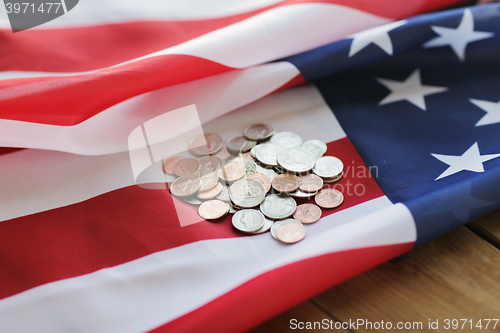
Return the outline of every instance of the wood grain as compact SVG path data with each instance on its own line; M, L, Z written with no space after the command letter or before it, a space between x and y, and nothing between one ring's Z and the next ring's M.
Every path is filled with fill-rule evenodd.
M499 249L500 249L500 210L497 210L476 220L468 224L467 227L475 233L486 240Z

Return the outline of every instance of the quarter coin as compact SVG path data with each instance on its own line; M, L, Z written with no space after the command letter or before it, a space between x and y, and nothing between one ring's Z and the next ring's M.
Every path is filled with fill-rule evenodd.
M323 208L333 208L337 207L343 202L344 198L341 192L335 189L331 188L327 188L322 190L317 193L315 197L315 201L317 205Z
M275 220L284 219L292 215L295 211L297 205L294 199L287 195L281 194L273 194L268 196L267 196L260 206L261 211L267 218Z
M230 139L226 143L228 151L233 153L237 155L241 152L249 152L256 144L256 142L247 140L246 138L241 136L237 136Z
M251 208L257 206L262 203L265 197L265 191L263 186L258 181L250 179L242 179L237 181L230 186L229 193L231 201L237 206L241 208Z
M227 182L233 182L242 178L245 176L245 168L243 164L235 162L230 162L221 167L218 171L218 177Z
M251 232L254 234L258 234L266 232L271 228L274 223L274 221L270 220L266 218L265 217L264 226L257 230L258 231Z
M306 172L310 170L314 167L315 163L315 159L313 155L308 151L304 148L298 147L293 148L281 149L280 148L277 161L280 166L289 171L297 173L302 173Z
M215 187L218 183L219 178L217 172L213 172L208 174L207 174L200 177L201 183L201 185L199 191L207 191Z
M270 142L281 147L288 148L299 147L301 146L303 141L301 137L294 133L285 131L283 132L279 132L274 134L271 139Z
M286 224L287 223L296 223L302 225L302 223L294 219L287 219L280 221L276 221L272 226L270 230L273 238L277 239L276 234L277 229L282 225Z
M256 210L252 209L244 209L239 211L238 211L233 215L232 222L233 226L237 229L241 231L249 233L257 231L265 225L265 220L264 215L260 212Z
M300 181L300 184L299 189L304 192L316 192L320 190L323 186L323 179L313 174L307 174L309 175L301 176L299 177Z
M322 211L321 210L318 206L313 204L306 203L298 206L294 214L293 215L294 219L295 219L305 224L308 224L316 222L321 218Z
M277 166L278 164L277 160L280 147L276 145L272 144L262 144L264 145L260 145L259 144L260 148L256 150L255 155L256 153L256 159L260 162L266 165L271 166Z
M200 170L202 175L204 175L208 173L217 172L220 167L222 163L222 161L219 157L211 155L207 155L209 156L205 156L198 158L198 160L200 164Z
M273 134L273 127L267 124L254 124L249 126L244 129L244 136L249 140L258 141L262 141L266 140L272 136Z
M192 175L186 175L188 176L183 176L176 179L170 186L170 192L174 195L178 197L186 197L190 196L194 194L199 190L201 183L199 177Z
M211 134L206 134L198 136L192 139L189 144L189 149L193 154L198 155L212 155L218 153L222 149L223 145L223 140L219 135L210 133Z
M195 159L189 158L185 158L180 160L174 165L173 170L174 174L179 177L187 175L192 175L198 173L200 170L200 163Z
M296 191L299 187L300 181L298 177L292 174L285 174L287 173L276 176L273 180L272 183L272 187L277 191L283 193L288 193Z
M252 174L247 176L246 178L255 180L262 184L266 193L269 192L269 191L271 187L271 181L267 175L260 173L254 173Z
M289 244L296 243L304 239L306 235L305 227L301 224L293 223L285 223L277 228L276 233L276 238L282 242Z
M173 156L164 161L163 165L162 166L163 170L165 173L173 175L174 173L173 168L177 162L185 158L181 156Z
M343 170L343 164L341 160L335 157L331 156L323 156L316 161L313 171L315 174L323 178L328 178L337 177Z
M222 190L222 185L221 183L217 183L217 185L211 189L206 191L199 191L197 195L198 198L202 200L207 200L216 198L221 192Z
M222 201L218 200L209 200L200 205L198 211L199 215L203 218L207 220L217 219L223 217L228 213L229 209L228 204Z
M322 156L326 153L327 149L327 145L323 142L319 140L308 140L302 144L302 147L309 151L315 158L316 159L320 158Z

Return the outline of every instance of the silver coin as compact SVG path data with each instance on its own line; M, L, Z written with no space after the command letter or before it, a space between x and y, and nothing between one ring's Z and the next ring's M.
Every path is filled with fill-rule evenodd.
M178 197L187 197L197 193L201 185L201 182L198 176L192 175L187 175L177 178L170 186L170 192L174 195Z
M273 135L273 127L267 124L261 124L263 123L259 124L254 124L249 126L244 129L244 135L248 140L259 141L263 141L269 138Z
M277 160L278 154L280 147L276 145L272 144L262 144L264 145L260 145L260 147L256 152L256 159L260 162L266 165L271 166L277 166L278 164Z
M273 144L286 148L300 147L301 146L303 141L302 138L298 135L294 133L284 131L286 132L279 132L273 135L270 141Z
M257 210L253 209L244 209L239 211L238 211L233 215L232 222L233 226L237 229L244 232L250 233L258 230L263 227L265 223L265 219L263 214Z
M218 171L222 163L222 161L219 157L211 155L207 155L209 156L205 156L198 158L198 160L200 164L200 172L202 176L210 173Z
M298 189L295 191L287 194L289 195L296 198L309 198L314 196L317 192L304 192L299 189Z
M202 201L199 199L198 199L196 195L192 195L194 196L184 197L183 199L186 203L197 206L201 205L204 201Z
M278 164L285 169L292 172L301 173L306 172L310 170L314 167L315 163L315 158L309 151L304 148L296 147L297 148L280 149L278 156Z
M256 159L256 151L263 145L257 145L253 147L250 151L251 156L255 159Z
M231 152L238 154L241 152L247 152L256 145L256 141L250 141L245 138L241 136L237 136L232 138L227 141L226 145L228 150Z
M265 190L263 186L257 181L250 179L242 179L237 181L230 186L229 193L231 201L237 206L243 208L250 208L255 207L262 203L265 197Z
M302 147L309 151L313 156L317 159L324 155L326 153L327 149L327 145L323 142L319 140L308 140L302 144Z
M256 231L252 232L254 234L258 234L266 232L271 228L274 223L274 221L269 219L265 218L264 224L261 228Z
M266 197L263 203L261 203L260 208L261 212L267 217L271 219L277 220L286 218L290 216L294 213L297 206L296 201L288 195L279 194L273 194Z
M270 230L271 232L272 237L275 239L277 239L276 232L279 227L284 224L289 223L297 223L303 225L301 222L294 219L287 219L280 221L276 221L272 226Z
M341 172L338 176L330 178L321 178L323 179L324 183L333 183L339 181L343 176L343 172Z
M255 162L248 158L240 157L236 157L231 160L233 162L237 162L243 164L245 168L245 173L247 176L256 172L257 167Z
M259 173L266 174L264 175L268 176L271 181L277 176L277 173L271 168L265 168L259 165L256 165L256 172Z
M215 187L218 183L219 178L217 172L211 172L200 177L201 184L200 187L199 191L207 191Z
M229 208L229 212L227 213L234 214L238 211L241 210L235 207L230 203L228 203Z
M217 196L217 199L222 201L229 202L230 202L229 189L228 185L222 184L222 189L221 193Z
M330 178L337 177L343 170L343 164L341 160L335 157L331 156L324 156L316 160L315 166L313 172L317 175L324 178Z

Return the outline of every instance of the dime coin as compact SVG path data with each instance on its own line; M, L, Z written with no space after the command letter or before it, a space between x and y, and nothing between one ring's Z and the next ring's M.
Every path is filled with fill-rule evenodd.
M196 195L191 195L193 196L185 197L183 199L184 201L189 204L198 206L202 204L204 201L199 200Z
M317 205L323 208L333 208L337 207L343 202L344 198L341 192L335 189L331 188L327 188L320 191L316 194L315 201Z
M342 178L343 174L343 172L341 172L340 175L336 176L337 177L327 178L323 178L324 183L332 183L336 182Z
M189 158L185 158L180 160L174 165L173 170L174 174L179 177L187 175L192 175L198 173L200 170L200 163L195 159Z
M245 168L245 174L248 175L252 174L256 172L256 163L250 159L242 157L235 157L235 158L230 161L233 162L237 162L243 164Z
M300 181L298 177L292 174L282 174L275 177L272 182L272 187L277 191L283 193L287 193L296 191L299 187Z
M321 218L322 211L319 207L313 204L306 203L298 206L294 214L293 215L294 219L295 219L305 224L308 224L316 222Z
M309 198L314 196L317 192L313 192L309 193L310 192L304 192L300 190L300 188L293 192L287 194L295 198Z
M258 181L250 179L241 179L230 186L229 193L231 201L237 206L243 208L251 208L257 206L262 203L265 197L265 192L264 188Z
M186 175L188 176L183 176L176 179L170 186L170 192L174 195L178 197L185 197L190 196L194 194L199 190L201 182L198 176L191 175Z
M222 190L222 185L221 183L217 183L217 185L211 189L206 191L199 191L197 195L198 198L202 200L207 200L216 198L221 192Z
M267 168L261 167L261 166L257 164L256 172L264 174L269 177L270 181L272 181L277 175L275 171L271 168Z
M250 141L245 138L241 136L237 136L232 138L228 140L226 144L229 152L231 152L235 154L239 154L241 152L248 152L256 145L256 141Z
M254 124L249 126L244 129L244 135L248 140L257 141L263 141L269 139L273 134L273 127L267 124Z
M200 170L202 175L218 171L222 163L222 161L219 157L210 155L209 156L205 156L198 158L198 160L200 164Z
M320 190L323 186L323 179L313 174L307 174L309 175L301 176L299 177L300 181L300 184L299 189L304 192L316 192Z
M285 132L279 132L273 135L270 141L273 144L286 148L300 147L302 144L302 138L296 134L291 132Z
M306 235L306 231L304 226L300 224L294 223L285 223L277 228L276 233L276 238L282 242L287 244L296 243L304 239Z
M200 205L198 211L199 215L203 218L207 220L217 219L223 217L228 213L229 209L228 204L222 201L218 200L209 200Z
M264 145L260 145L260 147L256 152L256 157L258 161L266 165L273 166L277 166L278 164L277 160L279 149L280 147L276 145L272 144L262 144Z
M265 223L265 219L262 213L257 210L251 209L244 209L239 211L238 211L233 215L232 222L233 226L237 229L244 232L250 233L258 230L263 227Z
M243 164L235 162L231 162L226 164L218 170L218 177L227 182L233 182L242 178L245 176L245 168Z
M326 153L327 149L327 145L323 142L319 140L308 140L302 144L302 147L309 151L313 156L317 159L324 155Z
M212 155L218 153L222 149L223 145L223 140L219 135L215 134L205 134L196 137L191 140L189 144L189 149L193 154L198 155Z
M173 169L173 168L177 162L183 159L184 159L184 157L178 156L173 156L164 161L163 165L162 166L163 170L165 173L173 175L174 174Z
M279 152L277 161L280 166L289 171L299 173L307 172L313 168L315 164L315 157L308 152L305 148L297 147L296 148L280 149Z
M266 197L264 201L260 206L261 211L267 218L275 220L284 219L292 215L295 211L296 207L296 203L294 199L287 195L281 194L279 195L273 194Z
M328 178L337 177L343 170L343 164L341 160L335 157L331 156L323 156L317 160L314 168L313 172L317 175L324 178Z
M256 151L263 145L257 145L253 147L250 151L251 156L255 159L256 159Z
M200 177L201 183L201 185L199 191L207 191L215 187L218 183L219 178L217 172L213 172L208 174L207 174Z
M221 192L217 197L217 199L223 201L230 202L229 191L229 186L227 186L223 184L222 187Z
M280 221L276 221L272 226L270 230L273 238L277 239L276 236L276 232L279 227L287 223L296 223L302 225L302 223L294 219L287 219Z
M267 175L260 173L255 173L250 175L249 175L245 178L255 180L262 184L266 193L269 192L269 191L271 187L271 181Z
M266 218L265 217L264 226L257 230L258 231L251 232L254 234L258 234L263 233L269 230L271 230L270 229L274 223L274 221L270 220Z

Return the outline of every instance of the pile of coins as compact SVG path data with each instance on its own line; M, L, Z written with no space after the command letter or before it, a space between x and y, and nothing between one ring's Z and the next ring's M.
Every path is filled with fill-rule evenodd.
M330 209L338 207L343 201L343 194L334 188L324 188L324 184L336 182L343 176L343 162L332 156L323 156L327 150L326 144L318 140L311 140L304 142L300 136L291 132L274 132L272 126L265 124L255 124L245 128L243 135L231 138L224 144L223 140L218 134L209 134L191 139L188 150L199 158L172 157L163 162L163 172L179 177L170 185L170 193L190 204L199 206L198 212L201 217L207 220L216 220L229 213L233 214L232 223L236 229L251 234L257 234L269 231L274 238L284 243L295 243L305 238L306 232L304 225L318 221L322 214L321 208ZM316 204L306 203L298 205L294 198L313 198Z

